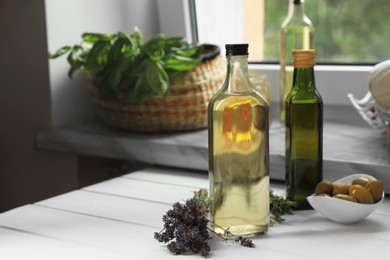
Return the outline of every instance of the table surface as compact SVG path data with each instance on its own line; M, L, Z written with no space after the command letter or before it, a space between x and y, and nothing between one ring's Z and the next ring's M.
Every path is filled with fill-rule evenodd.
M175 256L170 254L164 245L156 241L153 237L154 232L160 231L163 224L161 218L174 202L181 202L193 196L193 192L201 188L208 188L208 177L206 171L193 171L164 168L151 168L138 171L75 191L32 204L23 206L0 214L0 259L96 259L203 259L198 255ZM254 239L255 248L242 247L232 241L228 242L215 238L210 241L212 259L301 259L390 259L390 251L387 247L390 243L390 201L387 197L381 206L371 215L361 222L353 225L344 225L331 222L312 210L296 211L294 215L286 216L286 221L270 228L267 235ZM284 193L284 185L272 182L271 187L278 194Z

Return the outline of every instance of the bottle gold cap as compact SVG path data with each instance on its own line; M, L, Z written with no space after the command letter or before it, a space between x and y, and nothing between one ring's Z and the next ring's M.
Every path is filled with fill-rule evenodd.
M316 51L314 49L310 49L308 50L294 50L292 51L293 57L293 66L297 68L313 67L314 66L316 61L315 59L316 55Z

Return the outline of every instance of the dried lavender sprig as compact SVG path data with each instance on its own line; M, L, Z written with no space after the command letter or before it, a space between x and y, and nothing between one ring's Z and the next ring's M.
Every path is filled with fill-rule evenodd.
M167 247L170 252L175 255L189 252L198 253L204 257L209 255L210 248L207 241L210 239L207 226L209 221L206 217L208 212L208 206L197 199L193 198L186 200L185 204L175 203L172 207L163 217L164 229L158 233L154 232L154 238L160 242L167 243Z
M248 238L242 236L238 236L235 240L237 243L238 241L240 245L247 247L255 247L255 246L252 240Z

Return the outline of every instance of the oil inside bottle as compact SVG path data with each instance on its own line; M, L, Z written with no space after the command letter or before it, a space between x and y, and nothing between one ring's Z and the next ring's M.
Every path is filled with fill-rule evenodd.
M289 104L287 101L286 106L286 163L290 165L286 166L287 198L299 202L299 209L309 209L310 207L305 198L313 193L315 187L322 179L322 107L322 103Z
M268 107L255 93L242 95L238 94L221 94L211 101L210 112L212 116L210 121L212 133L209 140L211 152L210 165L210 183L211 217L214 230L218 233L224 234L226 229L235 235L251 236L267 232L269 221L269 190L268 145Z

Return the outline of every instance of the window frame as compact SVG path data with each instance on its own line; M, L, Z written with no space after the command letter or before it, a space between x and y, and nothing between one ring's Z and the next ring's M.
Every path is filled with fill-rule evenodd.
M351 106L350 102L347 96L348 93L352 93L356 98L362 98L367 92L369 88L369 74L374 65L316 65L315 70L316 84L323 98L325 105L334 105ZM163 1L157 1L157 7L159 16L160 32L168 36L181 36L185 38L190 42L196 42L196 26L192 25L191 20L194 13L193 8L194 4L194 0L165 0ZM273 64L257 62L249 64L249 69L262 74L266 75L271 85L272 101L279 102L279 64Z

